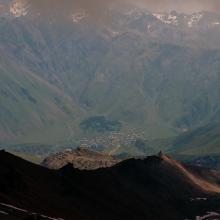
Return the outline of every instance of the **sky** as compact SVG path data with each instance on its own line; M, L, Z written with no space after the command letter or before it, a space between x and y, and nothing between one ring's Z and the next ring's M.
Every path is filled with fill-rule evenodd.
M203 11L219 11L220 7L220 0L142 0L142 4L148 7L158 11L171 10L175 10L188 13L188 12Z
M132 0L81 0L50 0L48 1L52 1L54 5L58 4L58 5L62 4L69 7L71 5L76 5L80 7L85 7L89 9L96 10L97 8L97 10L107 5L111 2L118 3L125 2L137 3L141 4L145 7L152 8L150 9L163 11L164 10L173 10L173 9L186 12L191 11L212 10L219 10L220 6L220 0ZM42 3L46 1L44 0L31 0L30 1L40 2Z
M120 3L128 3L137 4L150 10L155 11L168 11L175 10L181 12L190 13L198 11L215 11L220 12L220 0L12 0L15 1L29 1L33 7L35 9L47 12L49 10L71 10L80 8L81 9L85 9L92 14L97 15L101 15L103 10L102 9L112 4L119 5L124 5Z

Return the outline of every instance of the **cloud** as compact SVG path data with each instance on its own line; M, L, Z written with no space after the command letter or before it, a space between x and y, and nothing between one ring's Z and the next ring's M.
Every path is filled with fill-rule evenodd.
M183 12L208 11L220 11L220 0L13 0L16 1L24 1L28 2L31 6L33 10L41 11L41 13L46 13L49 11L57 12L62 11L66 12L81 9L85 9L91 14L101 16L104 8L109 6L113 4L117 6L117 4L121 6L121 5L125 3L134 4L138 4L149 9L154 11L158 11L175 10Z
M204 11L219 11L220 7L220 1L218 0L142 0L141 3L144 6L150 9L158 11L162 11L169 10L167 11L174 10L175 10L183 12L187 12Z

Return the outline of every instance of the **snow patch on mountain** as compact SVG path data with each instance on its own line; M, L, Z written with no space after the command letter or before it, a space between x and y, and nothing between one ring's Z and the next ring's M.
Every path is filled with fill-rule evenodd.
M216 21L217 22L212 22L212 26L219 26L220 24L220 22Z
M198 24L199 21L203 18L204 14L202 13L195 13L191 15L188 22L188 25L190 28Z
M18 17L26 16L28 13L28 7L29 9L28 2L26 0L23 0L19 1L13 1L10 6L10 12L13 16Z
M109 36L115 38L113 37L118 37L120 34L120 32L112 29L107 26L106 27L105 26L106 32L108 35Z
M178 23L178 17L175 15L171 14L157 13L153 13L153 16L159 20L166 24L178 25L179 21Z
M184 30L190 28L190 29L197 28L220 28L220 16L216 14L207 12L199 12L191 14L186 14L180 13L173 11L169 13L165 12L150 12L146 9L134 7L134 8L128 7L130 8L125 8L120 12L124 17L130 21L135 21L139 19L141 23L145 22L145 27L147 27L147 30L151 32L154 27L159 27L164 23L168 28L172 26L176 28ZM32 15L36 17L40 17L40 14L36 14L37 12L30 10L32 9L30 0L11 0L10 7L6 9L4 5L0 4L0 16L10 15L17 18L19 17L23 17L27 15ZM85 10L81 9L71 13L67 17L75 24L79 24L84 18L90 17ZM113 15L118 12L117 9L112 8L107 12ZM110 35L116 36L120 34L116 31ZM52 13L50 17L53 17ZM51 20L57 20L55 18ZM154 23L158 20L159 22Z
M75 13L71 15L73 23L77 23L76 24L80 22L82 20L87 17L87 15L85 11L81 10L81 11Z
M152 15L158 20L164 23L164 24L168 24L170 25L183 27L194 28L200 26L206 27L210 27L219 26L220 24L220 18L216 17L216 15L212 15L212 17L211 18L209 13L201 12L199 12L191 14L180 14L176 12L172 12L170 13L153 13Z

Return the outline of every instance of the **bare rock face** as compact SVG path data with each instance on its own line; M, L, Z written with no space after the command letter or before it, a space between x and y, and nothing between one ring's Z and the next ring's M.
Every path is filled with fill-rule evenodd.
M93 170L101 168L111 167L119 162L120 161L110 155L107 155L92 151L86 148L78 148L74 150L66 150L66 151L55 154L48 157L42 162L42 165L48 168L53 169L59 169L70 163L74 165L72 166L81 170Z

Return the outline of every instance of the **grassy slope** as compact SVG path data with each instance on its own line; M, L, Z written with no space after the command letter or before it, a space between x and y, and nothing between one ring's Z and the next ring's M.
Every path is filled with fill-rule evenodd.
M172 138L152 140L147 141L142 140L143 144L139 146L138 145L126 146L115 147L114 149L106 149L106 152L112 152L116 155L129 156L135 155L136 156L141 156L154 154L162 150L163 151L168 153L179 160L190 161L199 157L206 156L220 156L220 123L216 123L214 124L210 124L185 133L176 137Z
M39 141L37 142L55 142L69 134L69 126L71 126L79 114L79 109L70 98L48 83L25 69L22 69L19 65L15 65L9 61L0 56L0 77L1 81L0 96L0 101L1 105L0 112L0 122L1 120L0 133L2 142L9 140L13 143L13 140L18 141L20 137L23 141L25 136L25 142Z
M71 27L51 25L46 23L29 23L24 19L10 21L0 20L0 47L4 48L2 54L9 54L7 61L0 60L1 73L0 78L9 85L11 92L18 99L18 103L1 95L1 103L5 103L6 110L2 113L1 137L22 137L19 142L57 142L65 140L70 141L82 135L78 126L81 120L89 116L104 115L123 123L123 132L132 127L144 131L147 139L164 138L176 135L184 128L192 128L205 124L211 120L219 120L220 116L219 95L220 91L219 84L219 62L220 52L216 51L187 48L163 43L153 43L151 37L144 33L132 30L122 30L120 36L113 38L104 36L103 31L96 28L76 27L71 23ZM21 94L21 87L25 89L37 100L37 104ZM76 117L78 110L76 106L85 106L85 117ZM76 101L76 105L72 104L73 101L65 97L69 95ZM65 91L65 96L59 91ZM56 95L59 101L54 101Z
M171 151L173 153L189 156L194 156L215 155L220 155L220 124L218 123L216 124L211 124L207 126L200 128L197 129L193 131L180 136L173 141Z

